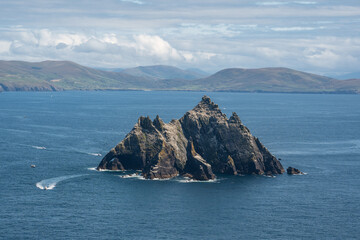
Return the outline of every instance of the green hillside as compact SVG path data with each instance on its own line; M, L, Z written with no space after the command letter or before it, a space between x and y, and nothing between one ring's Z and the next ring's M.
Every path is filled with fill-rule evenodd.
M110 72L92 69L72 62L64 61L47 61L35 63L16 61L0 61L0 85L3 90L16 90L23 87L23 90L36 90L40 88L47 90L53 89L58 90L83 90L106 89L142 89L151 88L155 82L145 78L132 76L121 72Z
M87 67L68 61L47 61L34 63L18 61L0 61L0 91L46 91L69 90L184 90L207 91L232 91L255 92L285 92L289 93L298 92L325 93L360 93L360 79L344 80L338 80L322 76L285 68L242 69L238 68L225 69L205 78L195 79L191 79L195 75L188 75L188 72L180 69L168 66L155 66L134 68L130 70L119 72L112 72L99 70Z
M183 70L175 67L162 65L157 65L153 66L141 66L133 68L129 68L122 71L124 73L135 76L156 79L179 79L192 80L204 77L204 75L198 72L193 71L189 70Z
M185 89L213 91L234 91L257 92L335 92L339 91L350 92L359 92L360 88L360 80L352 80L342 81L318 75L298 71L286 68L274 68L246 69L232 68L222 70L206 78L196 80L182 87Z

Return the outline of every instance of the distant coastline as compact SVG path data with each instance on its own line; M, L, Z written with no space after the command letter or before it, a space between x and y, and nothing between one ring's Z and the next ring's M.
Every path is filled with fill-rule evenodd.
M262 93L308 93L331 94L360 94L360 79L339 80L327 77L286 68L267 68L253 69L231 68L222 70L209 76L201 75L188 70L183 70L175 67L162 65L133 68L115 72L105 71L87 67L68 61L54 61L34 62L12 61L0 61L0 92L9 91L66 91L70 90L83 91L193 91L216 92L239 92Z

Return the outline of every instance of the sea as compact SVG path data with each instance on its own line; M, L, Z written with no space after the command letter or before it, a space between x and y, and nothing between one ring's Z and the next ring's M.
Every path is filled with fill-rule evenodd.
M360 233L360 95L203 92L157 91L66 91L62 92L0 92L0 239L209 239L359 239ZM250 130L281 162L285 169L290 166L303 170L304 175L279 175L275 177L255 176L233 176L219 175L215 181L194 181L179 177L168 180L145 180L135 172L105 171L95 171L96 167L106 153L126 136L141 115L155 118L157 114L166 122L179 118L198 103L203 95L208 95L228 117L235 111Z

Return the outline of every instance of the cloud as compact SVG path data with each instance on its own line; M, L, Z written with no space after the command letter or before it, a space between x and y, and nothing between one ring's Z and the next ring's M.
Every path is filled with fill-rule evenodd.
M89 34L82 32L52 31L46 29L34 30L22 28L15 31L13 30L1 35L0 42L0 59L15 60L40 61L49 59L56 60L71 60L89 66L118 67L132 67L140 65L151 65L160 64L173 65L184 68L195 67L210 71L215 71L223 68L234 67L252 68L278 66L313 72L322 73L333 71L352 71L357 69L360 64L360 38L327 37L305 38L294 38L290 40L285 36L274 38L251 38L251 42L245 37L239 38L235 41L231 38L222 38L219 34L218 26L214 25L218 32L212 32L210 23L200 28L207 31L209 35L205 35L197 41L184 41L184 38L173 38L171 34L166 37L149 34L141 34L126 36L110 32L105 33ZM286 27L272 30L276 31L296 31L311 30L316 27ZM243 28L258 29L259 26L249 26Z
M321 27L323 26L319 27L275 27L269 28L272 30L278 32L285 32L302 31L310 31L322 29L325 29L325 27Z
M233 37L239 36L246 31L252 31L257 30L258 26L257 24L205 24L187 23L183 23L178 26L166 29L164 32L167 34L179 34L183 36L197 36L201 35L206 36L210 36Z
M11 46L11 42L9 41L1 41L0 39L0 53L5 53L9 52Z
M255 4L259 5L264 6L276 6L289 4L289 2L258 2Z
M360 39L356 40L357 44L355 47L353 40L347 39L342 40L338 39L330 38L328 39L324 39L323 42L311 45L305 48L304 49L302 54L304 57L305 61L314 67L320 69L324 69L331 70L340 68L344 71L357 68L354 66L359 66L360 62L359 53L360 55Z
M144 63L151 64L165 64L169 63L178 64L185 62L195 61L201 57L208 58L207 54L203 55L198 52L181 51L172 46L169 42L157 35L143 34L139 34L131 36L119 36L114 33L106 33L89 35L83 32L75 33L71 33L59 31L51 31L47 29L34 30L21 28L7 33L3 35L12 40L0 39L0 58L5 57L4 52L10 53L10 58L14 58L39 59L39 61L49 59L66 59L70 60L81 59L80 63L86 64L90 63L92 64L102 58L103 64L110 65L118 64L117 67L127 65L133 66L137 63L144 65ZM115 56L122 61L115 63L113 60ZM126 63L124 59L127 59Z
M308 5L312 5L317 4L317 2L311 1L299 1L285 2L273 1L271 2L256 2L256 5L265 6L278 6L292 4Z
M293 2L297 4L312 5L317 4L317 2L309 1L295 1Z
M57 32L46 29L35 30L23 28L12 28L5 30L1 31L2 38L12 42L16 41L30 46L33 45L44 47L56 46L61 43L72 46L74 45L78 45L84 42L88 38L83 34L64 32Z
M158 36L154 36L142 34L140 35L134 36L135 42L135 47L138 53L142 55L148 55L152 56L157 57L163 60L169 60L171 59L180 60L182 57L178 51L174 48L167 42L160 37Z
M56 45L56 49L63 49L67 47L68 45L64 43L60 42L62 43L60 43Z
M239 67L252 68L274 66L281 66L315 72L338 71L356 71L359 65L360 53L359 30L358 32L360 6L355 0L343 1L308 0L274 0L240 1L226 0L220 1L210 0L206 1L194 0L175 1L153 0L149 2L145 0L108 0L105 4L99 1L88 4L84 1L49 1L46 5L42 4L43 0L23 1L16 3L0 0L0 12L2 19L0 26L0 59L10 59L38 61L47 59L58 60L71 60L88 66L113 67L131 67L139 65L167 64L186 68L195 67L211 71L229 67Z
M84 52L105 52L107 49L107 44L104 42L98 40L94 38L90 38L90 39L83 43L79 45L74 48L75 51Z
M139 0L120 0L123 2L128 2L140 5L144 4L144 2Z

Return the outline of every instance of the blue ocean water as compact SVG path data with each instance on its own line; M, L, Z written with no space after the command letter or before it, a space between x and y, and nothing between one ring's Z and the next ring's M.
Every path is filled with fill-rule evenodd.
M190 182L179 179L160 181L143 180L137 177L121 178L122 172L98 172L94 170L104 154L124 138L142 114L153 118L158 114L166 123L175 118L179 118L198 103L204 93L196 92L152 92L118 91L114 92L6 92L0 94L0 239L358 239L360 235L360 95L352 95L207 93L229 117L233 111L237 112L243 122L282 163L284 167L293 166L308 174L301 176L289 176L285 174L273 178L258 176L219 176L215 182ZM30 168L33 163L37 168Z

